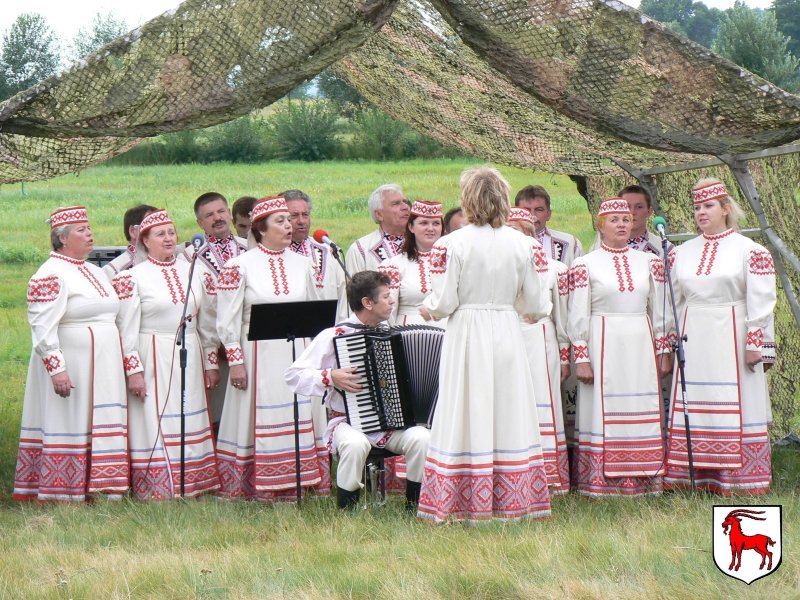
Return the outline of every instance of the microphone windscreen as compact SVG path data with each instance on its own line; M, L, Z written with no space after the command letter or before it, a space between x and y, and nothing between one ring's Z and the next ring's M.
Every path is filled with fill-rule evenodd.
M657 229L659 225L663 226L665 230L669 227L665 218L661 216L656 216L653 220L653 224L656 229Z
M320 243L324 243L322 238L328 237L328 232L322 229L317 229L313 234L313 238L316 242Z
M206 240L205 236L201 234L195 234L192 238L191 242L195 249L199 249L201 247L205 244Z

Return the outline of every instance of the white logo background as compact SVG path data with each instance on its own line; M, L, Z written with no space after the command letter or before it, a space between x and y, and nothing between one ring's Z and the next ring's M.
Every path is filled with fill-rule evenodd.
M765 506L752 505L748 506L713 506L713 551L714 561L719 569L724 573L748 584L775 571L781 562L782 552L781 527L781 506ZM728 527L728 536L723 531L723 525L729 513L736 510L748 510L755 517L766 519L758 520L741 515L739 517L741 531L747 542L753 542L750 536L763 535L769 537L775 545L766 544L766 549L772 553L772 565L769 569L769 555L764 562L764 566L761 570L762 555L754 549L742 549L741 554L741 565L737 571L738 557L732 569L728 569L732 562L731 534L737 537L733 527ZM762 510L764 514L754 514Z

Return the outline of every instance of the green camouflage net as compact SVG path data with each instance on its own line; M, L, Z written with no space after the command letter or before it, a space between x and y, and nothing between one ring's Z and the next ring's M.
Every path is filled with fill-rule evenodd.
M767 219L778 235L796 255L800 255L800 238L796 234L800 229L800 153L749 161L748 165L757 187ZM776 317L776 335L778 347L778 361L768 375L774 422L771 432L773 437L781 437L789 432L800 430L800 337L785 294L779 289ZM700 178L715 177L725 182L727 188L745 212L746 216L739 228L758 228L758 222L746 199L740 194L738 186L730 170L725 166L714 166L700 169L663 174L654 176L661 210L675 232L690 232L695 230L691 197L691 188ZM637 182L629 177L588 177L587 198L590 210L594 215L601 200L615 195L623 186ZM800 275L788 266L786 270L794 290L800 290ZM757 236L756 241L767 246L762 236Z

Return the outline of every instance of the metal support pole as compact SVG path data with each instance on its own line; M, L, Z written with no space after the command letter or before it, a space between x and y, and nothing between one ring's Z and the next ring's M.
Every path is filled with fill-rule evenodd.
M766 242L773 256L775 266L794 317L799 328L800 326L800 304L787 274L784 259L792 266L796 273L800 273L800 260L788 247L769 224L762 206L755 183L746 161L730 155L725 155L719 157L731 170L742 192L747 199L757 218Z

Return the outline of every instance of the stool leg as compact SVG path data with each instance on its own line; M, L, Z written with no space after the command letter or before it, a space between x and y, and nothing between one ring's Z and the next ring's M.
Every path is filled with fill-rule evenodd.
M382 505L386 503L386 495L385 472L385 468L384 459L380 457L378 464L379 481L380 489L380 501Z

